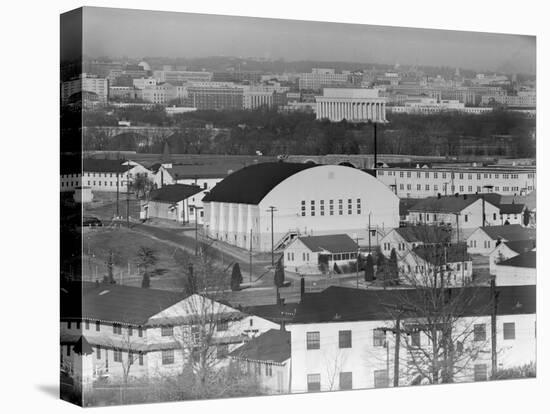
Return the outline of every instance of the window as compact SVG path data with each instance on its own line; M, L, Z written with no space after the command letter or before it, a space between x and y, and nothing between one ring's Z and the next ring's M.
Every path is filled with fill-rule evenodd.
M128 326L128 336L132 336L133 334L133 328L130 326Z
M161 336L165 337L166 336L173 336L173 327L171 326L162 326L161 329Z
M316 349L320 349L320 334L317 330L317 332L307 332L306 335L306 341L307 349L309 350Z
M69 321L67 323L67 329L69 329L70 331L72 324L72 323L73 322Z
M385 333L383 330L379 329L374 329L373 332L373 345L377 347L381 347L384 346L385 342Z
M174 362L174 350L162 350L162 364L165 365L173 364Z
M374 373L374 387L377 388L381 388L388 387L388 382L389 384L387 372L386 370L375 370Z
M113 324L113 333L121 335L122 333L122 326L119 324Z
M486 340L486 328L485 324L475 324L474 327L474 341L482 341Z
M420 332L418 331L411 333L411 345L414 347L420 347L421 345Z
M122 351L119 349L115 349L113 352L114 356L113 357L115 362L122 362Z
M339 331L339 348L351 348L352 346L352 331L350 330L342 330L344 331Z
M71 351L70 349L70 345L67 345L66 351L66 355L69 356L70 356Z
M329 200L329 211L330 215L334 215L334 200Z
M477 364L475 365L474 366L474 381L486 381L487 379L487 365L485 364Z
M272 365L270 364L265 364L265 376L271 377L272 375Z
M339 377L339 382L340 390L349 390L353 388L352 381L352 372L340 372Z
M138 330L138 336L141 337L143 336L143 331L142 327L139 327Z
M511 322L513 323L504 323L503 326L503 339L506 340L514 340L515 338L515 323Z
M216 330L219 332L223 331L227 331L228 329L228 321L226 320L221 320L217 322L216 326Z
M101 347L98 345L96 348L96 359L99 360L101 359Z
M320 374L308 374L307 377L307 388L308 392L311 392L320 391Z
M143 355L144 354L140 352L138 356L139 364L141 366L143 366L144 362Z
M99 333L100 329L100 322L98 321L97 320L95 324L96 326L96 331L98 331Z
M228 344L221 344L216 346L216 358L219 359L223 359L227 357L229 352Z

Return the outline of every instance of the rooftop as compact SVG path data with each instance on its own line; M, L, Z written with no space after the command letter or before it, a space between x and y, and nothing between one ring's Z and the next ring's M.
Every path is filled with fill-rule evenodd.
M467 247L465 244L457 245L456 244L449 246L442 246L438 245L432 246L420 246L414 249L413 252L424 260L432 264L439 265L446 263L454 263L471 261L471 258L467 252Z
M318 165L312 164L277 162L269 162L251 165L243 168L231 174L219 183L203 198L203 202L223 202L249 204L255 205L260 203L263 198L276 186L286 179L295 174L306 169L315 167Z
M223 178L236 171L244 167L242 163L227 163L219 162L221 163L205 164L172 164L172 168L167 169L168 173L176 180L181 179L208 178Z
M246 343L229 354L231 357L241 359L256 361L260 361L282 363L290 358L291 354L291 344L290 342L291 336L290 332L276 329L271 329Z
M183 200L188 198L202 191L200 187L194 185L174 184L172 185L166 185L154 190L150 191L150 201L162 201L167 202L176 203Z
M291 323L316 323L346 321L364 321L385 320L393 318L391 307L406 303L419 303L427 299L422 289L369 290L332 286L319 293L306 293L301 303L296 309L296 315ZM536 286L507 286L497 287L499 298L497 311L498 315L531 314L536 313ZM460 294L465 300L456 303L462 305L455 308L463 316L490 315L491 291L489 287L472 287L470 288L447 288L449 298Z
M355 252L359 249L357 243L346 234L337 234L333 235L307 236L296 238L313 252L320 252L327 251L331 253L344 253Z
M526 268L530 268L535 269L536 267L536 251L532 250L524 253L519 254L519 255L499 263L500 266L506 266Z
M435 197L429 197L421 200L408 209L411 211L436 212L445 213L451 213L460 212L478 200L484 198L486 202L494 205L495 206L499 206L500 202L500 195L492 193L493 194L468 194L447 196Z
M105 159L86 158L82 160L82 168L84 172L102 172L123 173L128 170L128 166L123 164L127 161L122 159L117 160Z
M500 213L503 214L521 214L526 206L523 204L519 204L513 203L511 204L500 204Z
M490 226L480 227L491 239L496 240L512 241L529 240L536 240L536 229L522 227L521 225L517 224L510 225Z
M437 226L427 226L413 226L401 227L394 229L406 242L413 243L422 243L426 244L443 243L449 242L451 237L451 233L448 229Z
M532 250L536 247L536 240L534 239L531 239L527 240L522 240L510 241L504 242L505 245L512 250L518 253L523 253Z

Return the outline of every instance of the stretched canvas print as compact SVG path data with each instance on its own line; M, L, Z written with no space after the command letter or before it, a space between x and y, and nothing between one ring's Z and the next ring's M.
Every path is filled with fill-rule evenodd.
M60 111L61 115L61 303L60 356L61 398L79 405L92 406L472 382L536 376L536 92L534 36L85 7L61 15Z

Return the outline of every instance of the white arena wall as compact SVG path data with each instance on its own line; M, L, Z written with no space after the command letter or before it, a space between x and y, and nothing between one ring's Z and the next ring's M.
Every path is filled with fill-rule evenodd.
M371 175L355 168L336 165L320 165L295 173L272 188L257 205L214 201L204 202L205 212L205 230L208 236L246 249L250 248L250 235L252 229L252 246L255 251L271 251L271 215L269 211L270 205L276 208L273 217L274 241L276 245L289 231L298 230L301 235L316 235L345 233L353 237L357 236L363 239L359 244L366 244L368 240L367 232L370 214L371 229L383 232L399 226L399 199L388 187ZM334 200L334 214L330 215L329 200ZM311 200L315 201L315 216L311 215ZM339 214L339 200L343 200L343 215ZM324 216L320 215L321 199L324 203ZM302 201L305 201L306 215L302 216ZM351 198L352 214L348 214L348 202ZM361 201L360 213L357 212L357 199Z

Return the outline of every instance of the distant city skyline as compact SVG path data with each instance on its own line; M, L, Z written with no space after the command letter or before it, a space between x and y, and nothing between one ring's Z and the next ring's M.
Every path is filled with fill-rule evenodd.
M218 56L252 57L293 61L301 60L367 63L372 64L435 66L447 66L480 71L535 74L536 60L536 41L535 36L380 26L353 24L213 15L106 8L84 7L83 50L85 55L95 57L106 56L115 57L125 56L138 59L145 57L196 58Z

